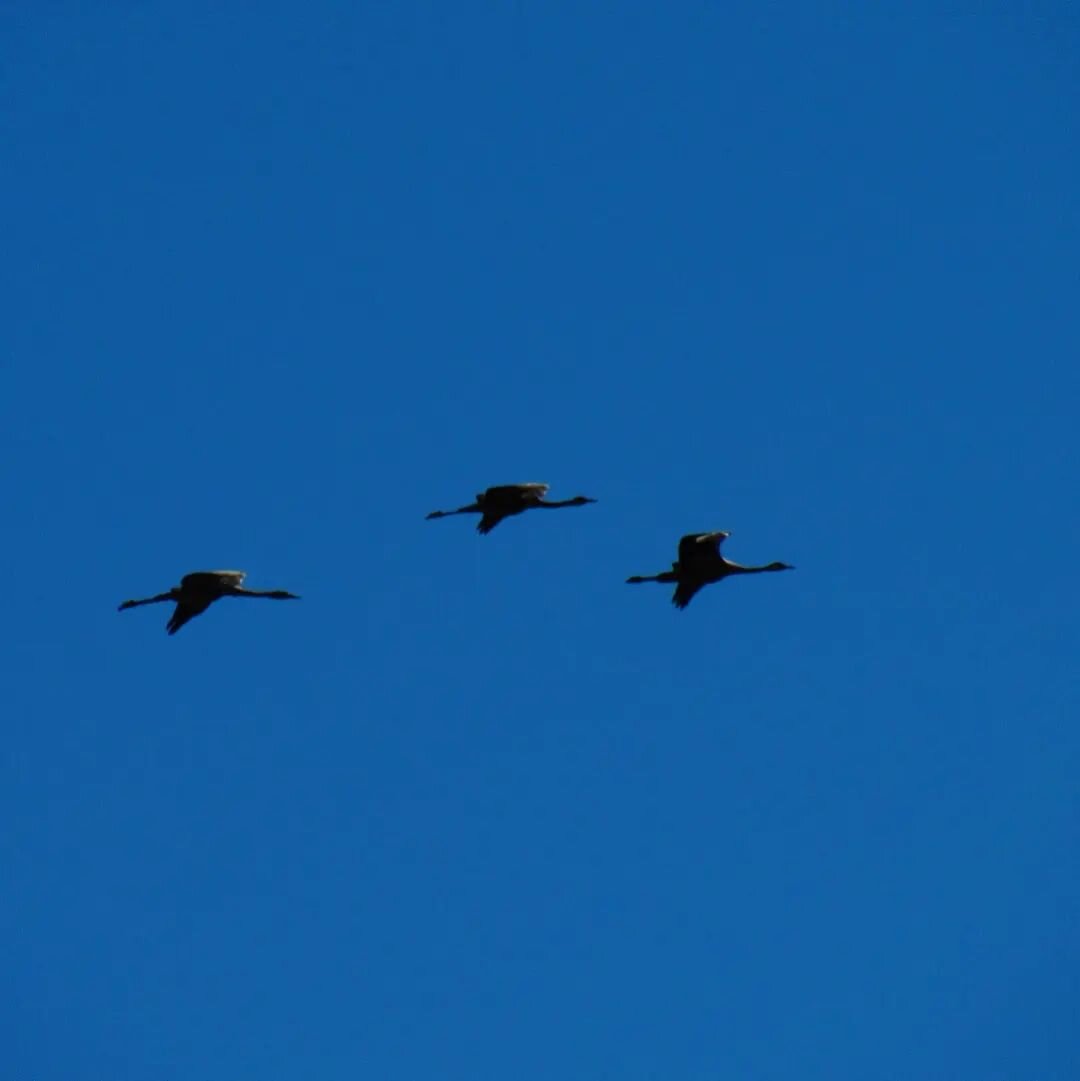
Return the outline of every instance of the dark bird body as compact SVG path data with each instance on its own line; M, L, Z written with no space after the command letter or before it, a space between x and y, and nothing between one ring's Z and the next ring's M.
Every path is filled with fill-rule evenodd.
M246 572L231 570L193 572L184 576L180 584L167 592L146 599L125 601L118 607L119 611L138 606L169 601L174 601L176 606L167 624L167 630L170 635L174 634L187 622L204 611L214 602L223 597L258 597L276 599L300 599L295 595L282 590L266 591L254 591L241 587Z
M725 559L720 552L720 546L730 533L718 530L718 532L689 534L682 537L679 543L678 561L672 564L672 569L653 576L633 576L627 579L627 583L656 582L676 584L672 602L677 608L684 609L697 592L706 585L720 581L728 576L795 569L781 561L759 566L745 566Z
M491 487L478 494L474 503L454 510L445 511L439 510L429 513L426 519L434 519L456 514L477 513L482 515L476 529L482 534L487 534L505 518L536 508L550 509L595 503L595 499L583 496L561 501L548 501L544 498L550 486L543 483L525 483Z

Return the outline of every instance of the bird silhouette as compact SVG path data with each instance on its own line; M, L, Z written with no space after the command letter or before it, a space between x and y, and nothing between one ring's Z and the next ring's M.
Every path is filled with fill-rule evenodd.
M731 533L724 531L689 534L680 538L677 562L673 563L672 570L649 576L633 576L627 579L627 583L657 582L677 584L671 601L678 609L685 609L699 589L733 575L780 571L794 568L782 562L775 562L760 566L745 566L728 560L721 555L719 548Z
M490 487L477 495L474 503L454 510L436 510L425 516L429 520L457 514L476 513L482 515L476 529L482 534L487 534L506 518L534 508L550 509L594 503L598 500L583 496L561 501L548 501L543 498L549 490L549 485L542 483L525 483Z
M243 588L245 572L233 570L218 570L193 572L184 576L179 585L166 592L149 598L125 601L118 607L119 611L143 605L171 601L175 602L176 606L166 626L169 635L173 635L187 622L204 611L214 602L223 597L259 597L275 599L301 599L295 595L282 590L266 591L256 591Z

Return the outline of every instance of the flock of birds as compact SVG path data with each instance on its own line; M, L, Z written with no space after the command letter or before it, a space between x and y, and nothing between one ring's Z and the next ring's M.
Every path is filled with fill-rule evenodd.
M731 533L722 531L684 535L679 542L678 558L667 571L652 575L636 575L626 579L628 583L656 582L676 584L671 602L679 609L685 608L697 592L705 586L733 575L781 571L795 568L780 561L758 566L746 566L725 559L719 548ZM176 606L166 626L168 634L173 635L186 623L223 597L257 597L283 600L300 598L284 590L258 591L243 588L245 572L233 570L193 572L184 576L179 584L168 591L149 598L125 601L119 607L119 611L148 604L174 601ZM436 510L426 515L428 520L460 514L481 514L477 529L482 534L490 533L503 519L534 509L555 509L595 503L595 499L583 496L561 501L546 501L549 485L541 483L493 486L478 495L473 503L453 510Z

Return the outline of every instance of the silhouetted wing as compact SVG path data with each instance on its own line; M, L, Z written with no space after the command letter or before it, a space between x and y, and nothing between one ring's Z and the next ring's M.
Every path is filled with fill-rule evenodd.
M167 625L167 631L169 635L173 635L184 625L193 618L205 611L211 602L210 600L182 601L178 603Z
M217 591L221 586L240 587L246 576L246 572L237 570L214 570L193 572L184 576L181 581L181 587L187 589Z
M684 565L691 563L699 551L698 546L700 539L705 534L690 534L682 537L679 542L678 549L678 560L679 564Z
M549 485L542 483L531 482L521 484L494 486L487 489L483 496L483 501L492 504L510 504L529 503L543 498L549 490Z
M717 551L728 534L721 532L687 534L680 539L678 551L679 555L679 562L684 565L692 564L708 554Z
M693 581L693 582L683 580L679 582L673 595L672 602L678 609L685 609L688 605L696 593L702 588L705 583Z
M491 532L503 519L504 515L498 514L493 514L485 512L476 527L478 532L485 535Z

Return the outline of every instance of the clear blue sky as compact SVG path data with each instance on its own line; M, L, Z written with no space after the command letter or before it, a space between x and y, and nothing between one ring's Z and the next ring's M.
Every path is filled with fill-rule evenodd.
M1004 5L980 18L834 8L676 3L163 4L8 4L0 28L4 218L0 437L4 474L3 751L0 764L3 1075L14 1080L565 1081L1074 1081L1080 1074L1078 482L1079 20L1069 4ZM710 587L678 614L661 586L625 586L626 575L663 569L683 532L730 528L729 556L799 569ZM301 592L300 604L224 602L169 639L164 606L117 614L116 605L206 566L246 568L251 586ZM522 479L599 498L597 506L518 518L479 538L469 519L423 520L490 484Z

